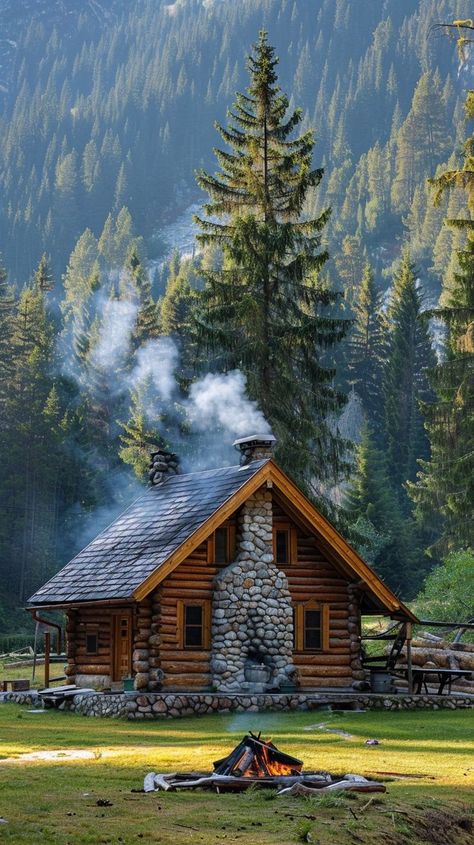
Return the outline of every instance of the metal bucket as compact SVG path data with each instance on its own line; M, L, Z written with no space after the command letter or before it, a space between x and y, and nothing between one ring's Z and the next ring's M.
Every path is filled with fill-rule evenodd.
M264 684L268 683L270 673L270 669L263 664L249 664L244 668L244 673L246 681L252 684Z
M370 675L370 681L371 693L388 694L393 692L392 678L390 673L386 671L371 670Z

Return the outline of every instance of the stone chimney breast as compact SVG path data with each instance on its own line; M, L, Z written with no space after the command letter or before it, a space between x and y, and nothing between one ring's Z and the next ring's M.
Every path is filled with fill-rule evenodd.
M179 473L179 459L177 455L163 450L159 450L151 454L151 459L149 477L151 484L154 485L161 483L168 477Z
M244 466L254 461L272 458L277 440L273 434L262 435L256 434L250 436L238 439L233 443L234 447L240 451L240 465Z

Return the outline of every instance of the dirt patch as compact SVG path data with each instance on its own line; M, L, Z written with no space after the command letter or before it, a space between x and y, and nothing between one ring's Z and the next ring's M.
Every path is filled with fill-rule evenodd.
M56 750L38 751L25 753L18 756L1 759L1 764L15 764L29 762L65 762L83 760L93 760L103 757L103 752L98 752L93 750L77 749L69 749L67 750Z
M443 810L429 810L414 819L410 819L415 841L426 843L430 845L472 845L473 840L474 822L472 815L468 815L468 811L450 812Z

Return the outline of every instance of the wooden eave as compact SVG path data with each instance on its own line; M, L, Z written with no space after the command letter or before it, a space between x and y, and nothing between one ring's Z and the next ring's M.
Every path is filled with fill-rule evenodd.
M404 605L330 523L315 507L272 459L266 463L204 523L182 543L180 547L134 591L132 598L140 602L158 585L248 499L257 490L266 482L271 482L281 494L290 510L313 531L329 559L349 577L357 577L390 615L417 622L416 616Z
M102 607L117 606L129 606L134 600L132 595L128 598L104 599L84 600L84 601L76 599L68 602L50 603L27 605L24 609L29 612L48 610L52 611L59 610L73 610L89 606L98 606Z

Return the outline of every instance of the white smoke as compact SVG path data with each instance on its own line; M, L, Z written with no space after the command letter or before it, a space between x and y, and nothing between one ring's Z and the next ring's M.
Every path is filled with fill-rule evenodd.
M151 424L160 426L159 419L166 418L165 439L183 454L183 463L190 469L227 464L236 458L231 446L233 439L257 433L265 435L271 433L270 426L255 401L249 399L246 393L246 378L241 371L235 370L225 374L209 373L192 384L187 397L183 397L179 387L180 350L176 342L167 335L151 339L137 349L133 349L133 334L139 309L139 304L131 299L114 300L100 295L94 300L98 337L90 353L93 365L100 370L111 392L118 398L144 387L141 393L142 409ZM70 354L63 359L63 366L74 372L73 358ZM88 370L73 373L83 384ZM188 435L182 436L186 428Z
M200 432L211 431L220 428L226 433L237 437L241 437L255 433L264 434L270 434L270 427L263 414L258 407L256 402L249 399L246 395L246 378L238 369L225 374L208 374L203 378L191 385L187 407L191 426Z
M94 365L107 373L116 373L125 363L130 353L131 339L138 311L138 305L128 300L106 300L99 303L98 311L101 315L101 321L100 336L91 353L91 358Z
M166 336L150 340L135 352L134 366L129 378L131 386L135 387L146 380L151 382L157 393L157 398L166 403L170 401L176 389L176 372L179 361L179 351L172 339Z

